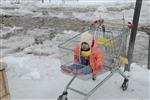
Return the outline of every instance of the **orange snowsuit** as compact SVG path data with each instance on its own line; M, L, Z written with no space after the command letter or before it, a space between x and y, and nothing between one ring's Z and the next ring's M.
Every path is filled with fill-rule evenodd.
M93 74L95 74L99 71L102 70L104 63L104 57L102 52L98 46L95 40L94 43L94 44L92 48L91 49L90 61L90 65L93 71ZM80 45L79 44L75 46L74 51L74 63L75 63L79 62L80 58L79 59L80 55Z

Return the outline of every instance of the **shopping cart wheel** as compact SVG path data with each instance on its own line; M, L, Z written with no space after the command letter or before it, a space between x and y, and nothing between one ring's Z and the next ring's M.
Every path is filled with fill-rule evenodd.
M92 76L92 80L95 81L96 80L96 76Z
M63 92L63 94L59 96L57 100L68 100L67 96L67 92Z
M124 81L121 87L123 91L127 90L129 81L128 79L124 79Z

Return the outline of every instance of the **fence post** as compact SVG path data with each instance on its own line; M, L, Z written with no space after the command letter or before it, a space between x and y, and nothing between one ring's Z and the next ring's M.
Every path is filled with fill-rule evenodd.
M148 54L148 69L150 70L150 32L148 33L147 33L149 36L149 41Z

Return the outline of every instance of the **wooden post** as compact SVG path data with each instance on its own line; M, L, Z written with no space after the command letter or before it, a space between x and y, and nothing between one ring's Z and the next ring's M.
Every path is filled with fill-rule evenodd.
M130 38L128 51L127 55L129 62L125 67L124 71L125 70L126 71L130 71L130 65L132 62L134 47L135 42L137 31L138 25L140 14L142 2L142 0L136 0L136 3L134 12L133 23L132 22L133 26L131 31L131 35Z
M10 96L7 82L6 74L5 70L6 64L1 62L0 63L0 100L10 100Z

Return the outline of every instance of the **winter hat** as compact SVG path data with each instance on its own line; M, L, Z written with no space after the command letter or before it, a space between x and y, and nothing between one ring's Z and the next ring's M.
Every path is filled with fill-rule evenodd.
M93 39L92 35L87 31L83 33L82 32L81 39L81 43L85 42L89 44L90 48L91 47Z

